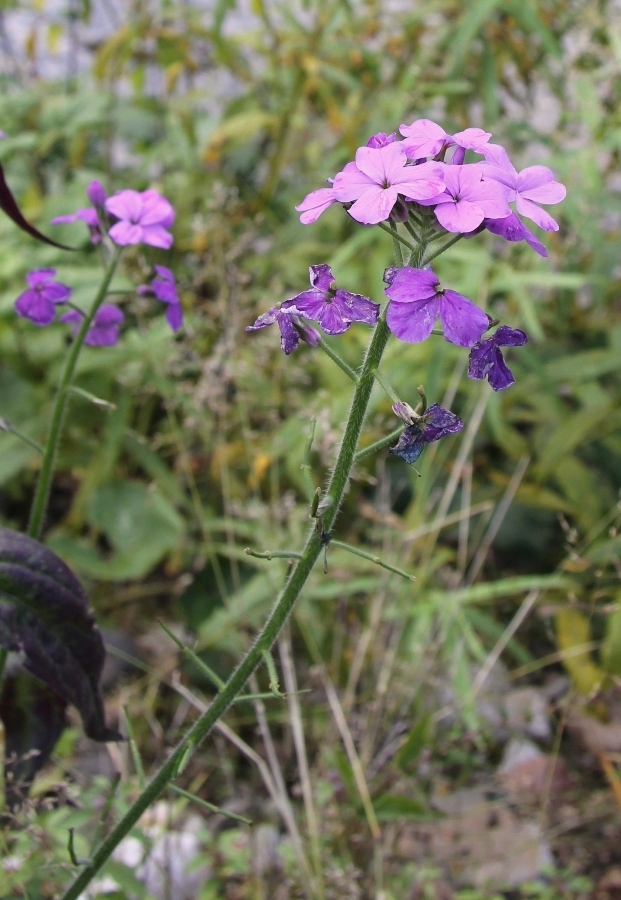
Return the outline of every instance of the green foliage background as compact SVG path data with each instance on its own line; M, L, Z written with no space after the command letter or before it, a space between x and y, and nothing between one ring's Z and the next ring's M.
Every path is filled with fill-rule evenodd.
M313 481L321 485L332 462L351 390L341 371L307 346L285 359L273 333L245 334L257 313L305 288L308 264L331 263L340 284L380 300L383 269L392 262L389 236L357 226L333 207L314 227L301 227L293 206L342 167L369 135L427 115L450 131L481 124L508 148L518 167L543 161L568 186L558 233L544 236L550 260L489 235L457 245L437 267L442 278L504 321L529 333L530 343L510 360L518 384L498 396L464 377L464 353L440 340L414 346L391 343L384 373L403 399L415 401L417 384L424 383L431 403L448 398L467 423L466 433L426 451L418 474L383 454L367 458L355 474L337 534L417 574L415 586L336 549L329 557L329 577L315 572L291 627L301 682L312 664L343 690L345 711L360 718L362 762L369 763L398 716L415 729L427 710L426 692L435 679L448 680L462 727L480 731L471 681L529 590L553 609L507 642L507 665L537 669L536 659L593 638L605 640L594 677L601 682L619 669L618 627L607 625L618 594L617 502L621 479L620 151L621 21L609 2L444 0L390 6L373 0L306 0L299 5L255 0L242 16L235 0L218 0L210 14L187 4L133 1L118 28L92 50L90 69L82 75L51 80L37 75L40 53L71 52L71 22L63 15L34 25L23 56L6 60L0 102L1 162L26 215L45 231L50 218L85 205L85 186L94 177L113 189L156 187L178 210L173 255L136 247L114 286L120 292L147 278L154 261L171 265L179 280L188 327L173 340L156 303L127 295L120 300L129 324L117 348L84 352L77 382L82 389L115 405L111 411L74 397L59 461L46 540L86 581L100 621L140 633L156 614L190 629L207 663L226 676L263 620L287 569L283 561L250 560L243 549L298 549L309 523L302 463L312 417L318 422L311 460ZM60 326L41 330L14 316L13 304L29 268L54 265L61 280L74 285L76 302L87 302L98 282L97 257L79 224L56 229L60 239L85 248L75 256L34 245L5 220L0 221L0 416L41 442L67 338ZM0 433L0 523L23 529L37 465L36 455L13 435ZM334 734L321 751L320 736L332 733L324 707L305 705L317 767L348 769ZM386 396L376 390L364 440L376 441L396 425ZM339 352L357 366L368 333L355 327L338 341ZM571 673L587 694L594 684L578 661ZM373 799L389 809L391 788L376 783ZM576 601L591 612L591 632L580 613L566 611ZM69 8L75 20L89 21L89 4ZM167 715L172 698L162 695L152 711ZM143 729L147 757L160 753ZM355 797L348 815L356 822L363 813Z

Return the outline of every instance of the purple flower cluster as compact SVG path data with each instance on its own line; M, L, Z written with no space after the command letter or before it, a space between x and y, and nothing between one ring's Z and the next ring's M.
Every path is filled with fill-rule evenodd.
M478 128L469 128L452 135L431 120L420 119L399 128L404 139L397 142L395 134L375 134L334 179L329 179L330 187L310 192L296 209L301 213L300 222L311 225L328 208L335 203L345 204L349 215L361 224L371 225L400 217L400 207L433 207L437 223L448 233L469 234L483 227L509 241L526 241L540 256L548 253L536 236L523 224L518 214L529 218L546 231L558 230L557 222L538 204L556 204L566 196L565 188L546 166L531 166L518 173L502 146L488 143L492 135ZM464 164L467 149L485 158L475 163ZM515 203L517 212L512 211L509 203Z
M436 230L431 241L444 235L471 236L486 229L510 242L524 241L541 256L547 256L547 249L519 217L529 218L545 231L558 231L558 223L540 206L559 203L567 192L548 167L537 165L517 171L502 146L490 143L491 133L472 127L451 135L430 119L420 119L400 127L401 141L395 132L374 134L349 163L328 182L329 186L310 192L297 208L302 224L313 224L326 209L339 202L353 220L368 226L389 222L389 230L414 251L410 238L419 243L424 254L420 266L391 267L383 274L389 301L384 316L388 328L400 341L419 344L435 332L454 345L470 349L468 375L475 380L487 379L495 392L509 387L516 380L504 360L502 348L520 346L529 340L523 331L502 325L492 335L488 332L499 323L461 293L445 288L423 258L429 242L429 226ZM322 338L305 320L314 320L328 336L342 334L355 322L374 326L379 319L380 308L367 297L337 287L330 267L325 264L310 267L311 288L263 313L246 331L255 331L277 323L281 336L281 347L287 355L297 348L301 337L315 347ZM425 445L464 428L460 418L436 405L419 414L400 402L393 409L407 424L392 452L410 463L416 462ZM478 153L482 160L466 163L466 152ZM432 259L452 244L452 240L426 258ZM398 224L403 223L408 236L399 235Z
M148 190L141 192L133 190L122 190L109 197L100 182L92 181L87 188L87 194L92 206L79 209L74 213L57 217L52 220L52 224L61 224L84 220L89 228L91 243L100 244L106 231L112 241L119 246L137 245L143 243L162 249L168 249L172 246L173 238L169 231L175 221L175 210L169 202L155 190Z

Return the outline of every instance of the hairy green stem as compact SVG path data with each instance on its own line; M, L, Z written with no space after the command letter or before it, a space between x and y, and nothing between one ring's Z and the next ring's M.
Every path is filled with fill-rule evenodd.
M358 377L356 373L323 339L318 342L318 346L343 372L356 384L358 380Z
M64 894L61 900L76 900L147 809L161 794L187 763L191 755L238 696L252 674L263 660L265 651L270 649L284 626L322 550L323 545L318 530L313 527L299 561L290 574L261 632L252 646L208 708L199 718L127 812L101 844ZM336 517L346 490L372 390L375 382L374 371L378 367L390 334L383 314L374 330L359 376L338 457L324 498L322 518L323 530L328 533Z
M89 312L85 315L77 335L72 344L60 379L35 493L32 504L28 533L31 538L39 539L44 521L64 417L68 397L77 361L89 328L97 311L105 299L109 286L117 267L122 252L120 247L115 247L107 267L101 284Z

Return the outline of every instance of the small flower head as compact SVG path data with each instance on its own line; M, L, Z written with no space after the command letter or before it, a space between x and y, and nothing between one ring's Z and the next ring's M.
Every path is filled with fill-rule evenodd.
M532 220L543 229L547 231L558 231L558 223L544 210L538 204L552 205L560 202L566 197L566 187L554 179L554 174L548 167L539 165L527 167L518 173L502 146L491 144L483 149L486 160L481 166L484 180L495 182L505 187L509 202L515 202L518 213Z
M374 149L378 149L396 141L396 133L394 132L389 135L381 132L372 136L367 142L366 146Z
M544 258L548 256L548 252L544 245L540 242L534 233L529 230L519 218L516 213L511 213L508 217L501 219L485 219L483 223L486 229L493 233L501 236L506 240L510 242L517 242L524 241L537 253Z
M94 207L104 209L107 196L106 192L102 184L97 180L92 180L87 187L87 194L88 198Z
M249 332L256 331L277 323L280 331L281 339L281 348L287 356L298 347L300 336L297 330L294 326L293 317L295 310L286 311L282 307L276 306L270 309L267 313L260 315L252 326L247 326L245 331Z
M348 330L352 322L360 322L370 325L376 324L379 314L379 306L363 295L354 294L337 287L330 266L324 264L313 266L309 269L311 289L303 292L282 304L282 312L289 311L318 322L325 333L332 335L343 333Z
M507 326L500 326L494 335L474 345L470 351L468 375L471 379L482 380L487 376L489 383L494 391L502 390L510 386L515 382L515 378L505 362L500 347L524 345L528 340L527 335L521 330L511 328Z
M436 404L434 404L413 423L408 425L400 436L398 442L389 452L400 457L409 464L413 464L420 456L426 444L432 443L450 434L456 433L463 429L463 422L458 416ZM410 407L405 412L412 412Z
M462 162L465 155L465 150L470 149L480 153L482 148L489 140L492 135L478 128L468 128L451 136L440 126L428 119L420 119L415 121L410 125L400 125L400 132L405 138L403 145L408 158L416 160L435 156L445 149L452 146L457 146L458 159L453 158L453 163ZM458 150L464 151L458 154Z
M103 304L98 310L84 340L85 344L91 346L113 346L117 343L119 335L119 329L124 319L122 311L112 304ZM84 317L78 310L73 309L61 316L60 321L64 323L73 325L73 334L77 334Z
M386 321L391 331L401 340L411 343L418 343L425 340L431 333L439 316L443 327L445 339L460 346L470 347L479 341L489 326L489 317L469 299L454 291L442 289L439 280L430 268L426 270L404 267L394 274L385 292L391 298Z
M357 150L355 162L336 175L333 188L335 199L341 202L354 202L347 212L361 224L372 225L388 219L400 195L408 200L422 201L440 194L444 189L443 166L435 163L424 163L418 166L409 165L402 142L391 142L377 148L363 147Z
M117 245L124 246L144 243L160 248L169 249L173 242L173 237L168 230L175 220L175 211L169 202L153 189L140 192L133 190L122 190L105 201L106 211L119 220L110 228L109 235Z
M69 298L72 292L72 288L61 283L53 281L56 272L54 268L34 270L27 274L26 279L29 288L19 296L15 303L15 309L19 316L27 318L35 324L41 327L47 326L54 320L56 313L56 304L62 304Z
M169 268L159 265L154 265L157 277L153 279L150 286L141 286L137 289L139 294L145 296L151 295L167 305L166 316L167 321L173 332L179 331L183 323L183 312L176 288L175 276Z
M472 232L482 224L485 218L499 219L509 216L511 211L508 204L506 192L501 185L490 181L483 181L482 165L444 165L445 189L443 193L430 199L420 199L421 205L434 205L437 221L449 232L465 234Z

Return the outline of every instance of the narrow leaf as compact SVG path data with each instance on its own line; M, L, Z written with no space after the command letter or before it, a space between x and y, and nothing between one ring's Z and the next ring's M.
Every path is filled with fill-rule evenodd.
M68 250L74 249L45 236L26 220L21 212L13 195L6 181L2 165L0 165L0 207L9 218L21 229L36 239L40 241L61 249Z

